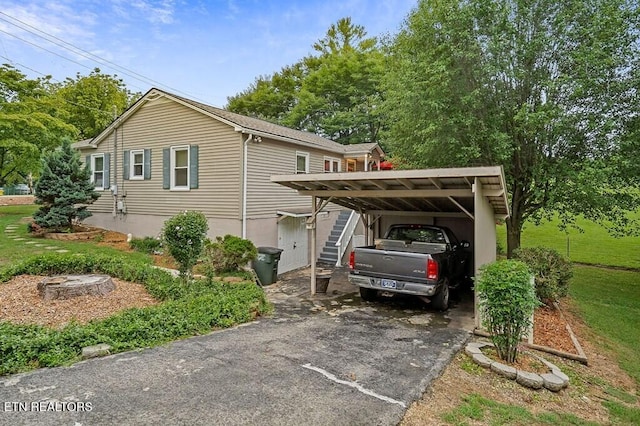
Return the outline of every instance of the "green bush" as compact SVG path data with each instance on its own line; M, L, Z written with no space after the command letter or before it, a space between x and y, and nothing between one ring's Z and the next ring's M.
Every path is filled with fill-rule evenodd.
M168 273L144 263L133 263L122 257L86 254L64 254L50 253L15 264L0 271L0 278L3 282L18 274L106 273L114 277L143 284L152 295L164 303L144 308L133 308L103 320L96 320L84 325L71 323L59 330L33 325L17 325L0 321L0 375L15 373L41 367L49 367L66 364L79 360L82 348L100 343L110 344L112 353L153 346L184 337L207 333L216 328L227 327L252 320L255 316L269 312L271 308L261 288L251 283L228 285L195 279L189 286L182 285L180 280Z
M557 251L553 249L542 247L535 247L533 248L520 248L514 251L514 258L522 261L526 263L534 275L536 287L536 294L539 301L546 304L555 301L568 294L569 286L569 281L573 274L572 270L572 266L568 259L563 256Z
M257 257L257 249L251 241L232 235L225 235L223 238L218 236L215 242L208 241L205 245L205 251L206 273L210 278L215 273L222 273L238 271L245 265Z
M476 288L480 298L480 306L483 326L487 328L500 358L508 362L514 362L517 357L519 343L531 326L531 319L535 308L538 304L533 286L531 284L531 273L528 267L524 262L517 260L500 260L484 266L481 272Z
M162 246L162 240L157 238L151 237L145 237L141 239L134 238L129 242L129 246L133 249L140 252L150 254L154 254L160 250Z
M164 223L163 232L163 240L169 252L179 265L180 276L184 279L191 277L192 270L202 252L208 228L207 220L203 213L194 211L185 211L169 219Z

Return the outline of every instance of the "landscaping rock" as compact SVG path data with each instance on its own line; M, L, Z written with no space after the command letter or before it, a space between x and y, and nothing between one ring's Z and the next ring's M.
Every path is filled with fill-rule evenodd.
M565 382L558 376L552 373L542 374L541 376L544 382L544 387L554 392L558 392L566 386Z
M111 346L107 344L100 344L82 348L82 358L87 359L96 357L100 356L109 355L110 353Z
M542 377L538 374L524 371L520 370L517 370L516 382L526 387L534 389L539 389L543 387L544 381Z
M514 368L515 367L508 366L498 362L493 362L491 365L491 370L507 378L512 379L516 379L518 369Z
M472 357L473 361L477 363L479 365L486 368L490 368L493 362L492 360L483 354L473 354Z

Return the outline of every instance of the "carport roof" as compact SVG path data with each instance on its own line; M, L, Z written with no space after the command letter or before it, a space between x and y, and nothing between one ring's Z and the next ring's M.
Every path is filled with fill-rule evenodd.
M271 176L271 181L297 190L300 195L314 196L360 212L429 212L439 216L458 215L462 213L473 218L475 209L474 196L476 179L482 186L482 194L487 198L493 209L496 217L505 218L509 216L509 210L503 168L500 166L485 167L379 171L284 175Z

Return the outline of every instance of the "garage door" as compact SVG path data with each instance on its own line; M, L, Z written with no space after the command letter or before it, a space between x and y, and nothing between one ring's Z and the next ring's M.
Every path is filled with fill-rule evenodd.
M278 224L278 248L283 249L278 267L278 273L282 273L286 272L309 265L308 246L308 231L306 228L306 218L302 217L284 217Z

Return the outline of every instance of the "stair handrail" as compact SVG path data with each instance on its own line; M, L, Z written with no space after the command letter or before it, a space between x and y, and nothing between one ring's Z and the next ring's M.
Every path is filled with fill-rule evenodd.
M342 258L347 248L350 241L353 236L358 223L360 219L360 214L354 211L351 211L350 215L342 231L340 236L335 244L336 247L338 247L338 255L336 263L336 267L340 267L341 265Z

